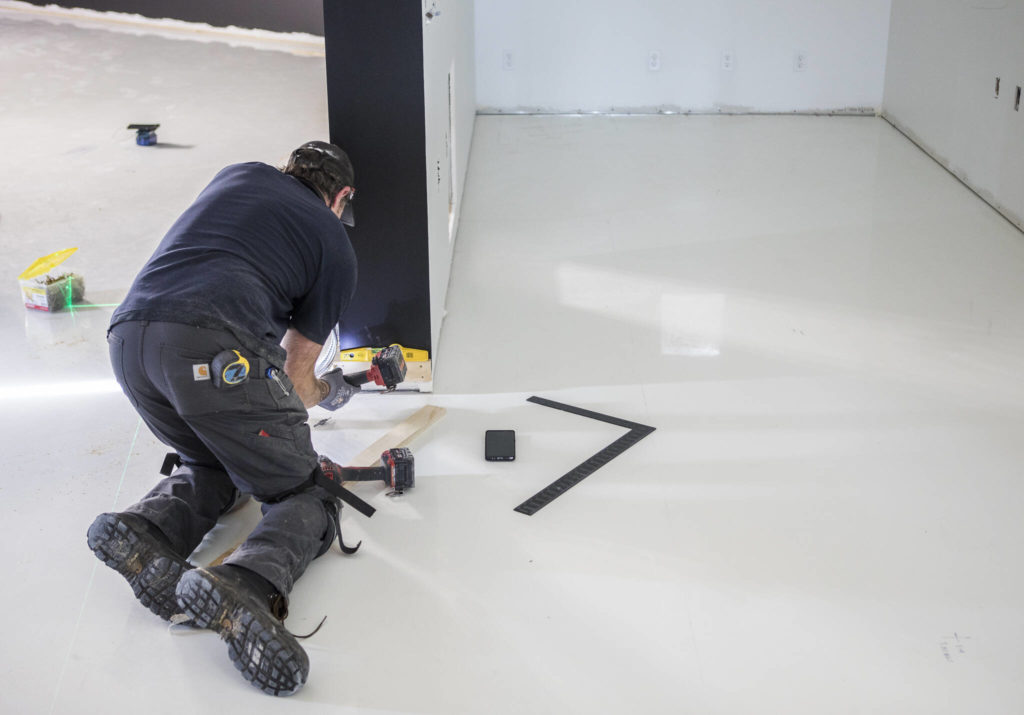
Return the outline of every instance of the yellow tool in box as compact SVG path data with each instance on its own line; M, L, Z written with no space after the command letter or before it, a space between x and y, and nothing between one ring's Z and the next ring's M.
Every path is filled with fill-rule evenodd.
M345 362L371 362L374 356L385 348L376 348L364 347L340 351L337 360ZM406 362L425 362L429 360L429 353L425 350L406 348L396 343L395 346L399 347Z

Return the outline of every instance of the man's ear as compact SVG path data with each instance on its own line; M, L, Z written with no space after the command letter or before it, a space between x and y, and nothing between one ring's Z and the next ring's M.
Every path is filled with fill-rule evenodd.
M344 187L339 191L331 205L331 210L338 211L341 207L342 203L346 201L352 190L351 187Z

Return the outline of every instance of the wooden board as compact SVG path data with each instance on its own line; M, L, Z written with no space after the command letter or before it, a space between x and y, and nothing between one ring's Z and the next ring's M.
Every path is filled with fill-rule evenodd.
M394 427L387 433L354 458L347 466L358 467L373 467L380 463L381 454L388 449L407 447L418 437L446 414L445 408L427 405L423 407L408 418ZM209 566L219 565L237 549L246 539L242 539L211 562Z
M387 450L402 447L406 447L417 437L446 414L446 410L442 407L432 406L425 406L404 421L400 423L354 458L348 466L359 467L371 467L379 464L382 453Z

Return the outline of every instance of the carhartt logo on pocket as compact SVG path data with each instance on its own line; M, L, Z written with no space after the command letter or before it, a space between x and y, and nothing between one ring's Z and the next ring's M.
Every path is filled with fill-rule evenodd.
M193 373L195 381L208 380L210 379L209 364L193 364Z

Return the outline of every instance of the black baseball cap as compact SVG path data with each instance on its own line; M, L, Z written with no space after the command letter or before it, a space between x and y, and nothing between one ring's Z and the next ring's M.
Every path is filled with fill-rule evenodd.
M339 146L323 141L311 141L304 144L292 152L289 161L289 167L314 171L319 170L328 175L336 184L339 190L346 186L352 187L353 191L345 206L341 216L341 222L350 227L355 225L354 214L352 203L355 191L354 186L354 171L349 157Z

